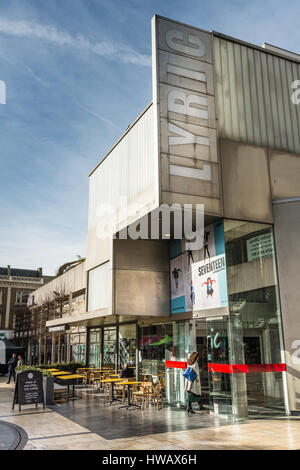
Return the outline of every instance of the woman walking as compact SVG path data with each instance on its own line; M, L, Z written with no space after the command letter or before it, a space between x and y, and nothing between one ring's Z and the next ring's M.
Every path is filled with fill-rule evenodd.
M200 373L198 363L198 359L199 355L197 352L193 352L188 359L188 367L192 368L196 374L196 378L192 381L186 378L185 379L185 390L187 393L187 407L186 411L189 413L194 413L192 406L192 402L198 402L200 410L202 409L201 398L201 392Z

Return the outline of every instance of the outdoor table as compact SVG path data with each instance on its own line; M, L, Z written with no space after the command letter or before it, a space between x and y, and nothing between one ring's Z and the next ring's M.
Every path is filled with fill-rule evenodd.
M137 408L141 409L141 406L133 403L130 400L131 385L137 384L141 384L143 382L139 381L127 381L129 382L123 381L125 382L119 382L118 385L126 385L128 386L127 397L127 405L120 406L119 408L127 408L127 410L128 410L133 407L137 407Z
M72 398L76 397L75 396L75 382L77 379L77 383L79 378L83 378L85 376L78 374L73 374L67 375L65 374L62 376L55 377L58 379L67 382L68 392L68 398L69 396L69 387L71 383L69 382L72 382L73 388Z
M51 369L44 369L48 372L55 372L60 370L58 369L53 369L55 368Z
M111 396L110 404L111 406L114 401L120 401L120 400L114 397L114 384L115 382L119 382L123 380L124 379L117 378L113 378L111 379L103 379L98 381L101 383L106 383L110 384L111 388Z
M51 372L52 377L53 376L64 375L71 375L71 374L70 372L60 371L60 372L58 371L56 372Z

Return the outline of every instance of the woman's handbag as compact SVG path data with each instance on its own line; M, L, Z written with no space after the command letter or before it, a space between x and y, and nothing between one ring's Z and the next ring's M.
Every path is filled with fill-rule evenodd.
M197 377L197 373L195 371L192 367L188 366L184 372L182 373L183 377L187 379L188 380L193 383Z

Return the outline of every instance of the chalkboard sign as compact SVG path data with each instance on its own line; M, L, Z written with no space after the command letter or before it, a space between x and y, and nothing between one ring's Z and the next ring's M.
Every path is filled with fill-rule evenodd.
M43 377L42 372L34 370L25 370L27 371L17 372L14 396L12 410L15 404L19 404L19 410L21 410L21 405L35 404L37 406L38 403L42 403L45 408L44 400L43 381Z

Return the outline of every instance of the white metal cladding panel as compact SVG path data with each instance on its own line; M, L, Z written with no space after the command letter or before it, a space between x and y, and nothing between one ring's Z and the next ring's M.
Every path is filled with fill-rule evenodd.
M107 262L102 265L95 268L89 271L88 278L88 311L92 311L98 309L108 307L110 304L109 291L110 293L109 284L109 262Z
M219 124L219 133L220 137L241 141L247 143L300 154L300 105L294 105L291 99L293 81L300 79L300 64L251 47L246 46L236 42L214 36L214 46L216 81L217 109Z
M123 208L125 199L129 206L134 203L138 203L143 207L145 212L148 212L147 208L156 202L158 195L158 177L157 162L155 162L154 145L153 105L142 115L129 131L112 150L90 177L89 216L89 230L95 228L97 223L97 210L103 205L107 204L113 208L113 212L115 213Z

